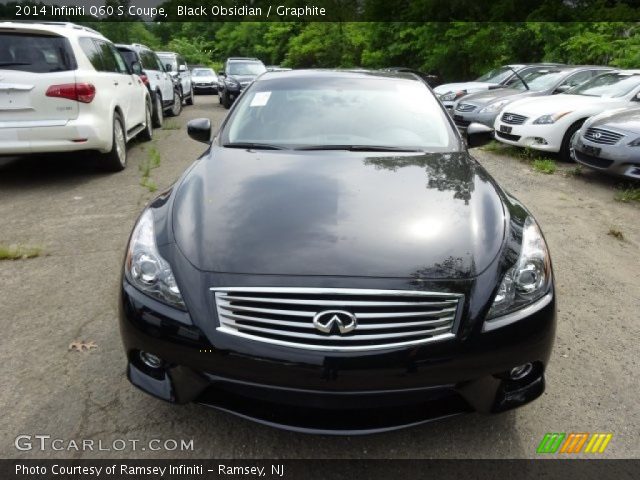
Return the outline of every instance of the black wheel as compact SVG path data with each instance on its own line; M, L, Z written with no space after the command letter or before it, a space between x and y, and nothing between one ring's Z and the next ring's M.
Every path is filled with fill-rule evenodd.
M221 101L222 104L225 109L230 109L231 105L231 101L228 95L227 91L225 91L222 96Z
M155 98L154 104L153 119L153 126L156 128L162 128L164 118L163 103L160 93L156 93Z
M116 172L124 170L126 168L127 156L126 133L123 120L117 112L114 115L112 134L112 146L110 151L102 155L102 162L105 168L109 171Z
M182 97L178 89L174 90L174 95L172 107L171 106L170 112L171 116L179 116L182 110Z
M580 120L569 127L563 138L561 146L559 153L559 160L566 162L575 162L572 146L574 139L581 127L584 120Z
M144 141L151 141L153 138L153 129L152 112L152 108L150 102L147 102L146 107L145 123L145 127L140 134L140 138Z
M223 90L218 90L218 94L219 104L222 104Z
M186 100L186 104L189 105L194 105L194 94L193 85L191 85L190 89L190 93L187 99Z

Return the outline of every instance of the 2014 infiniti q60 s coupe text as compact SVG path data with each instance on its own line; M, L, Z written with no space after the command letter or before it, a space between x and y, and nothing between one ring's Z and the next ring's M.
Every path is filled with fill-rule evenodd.
M441 103L423 81L411 74L352 71L294 71L262 74L238 99L213 140L209 119L192 120L187 127L191 137L211 145L171 188L157 197L139 217L128 244L121 287L120 320L130 382L150 394L174 403L198 402L267 424L300 431L345 434L384 431L470 411L499 412L526 404L541 395L555 330L555 299L550 255L539 227L525 207L503 190L472 157ZM487 126L471 125L467 131L469 145L478 145L489 137Z

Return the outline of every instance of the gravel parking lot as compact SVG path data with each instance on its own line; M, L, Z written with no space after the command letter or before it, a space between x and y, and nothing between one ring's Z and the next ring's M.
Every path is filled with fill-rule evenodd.
M640 289L638 282L640 235L640 207L614 201L615 181L587 171L576 176L569 173L572 166L562 166L553 176L535 172L527 162L477 149L476 157L505 188L528 205L541 224L549 243L555 267L559 312L557 339L547 376L547 391L542 398L521 409L496 416L472 414L396 432L363 437L318 437L280 431L197 405L173 406L151 398L129 385L124 374L125 360L118 333L116 293L125 243L138 213L154 194L141 184L144 167L159 152L161 165L151 170L148 185L156 184L159 191L170 185L205 148L187 137L185 125L192 118L207 116L218 126L226 112L218 103L217 96L198 96L194 107L185 107L180 117L168 120L152 142L131 144L128 169L119 174L101 174L87 158L60 156L0 161L0 245L21 244L43 248L38 258L0 262L0 328L2 332L0 372L0 405L5 406L0 422L0 456L7 458L123 457L274 458L470 458L534 457L536 447L546 432L612 432L614 437L603 457L640 457L640 402L634 377L640 356ZM93 439L109 448L115 439L140 440L139 449L118 451L18 451L13 444L17 435L47 435L65 440ZM194 450L165 452L142 449L150 439L193 440ZM98 347L84 352L68 351L71 341L95 342ZM622 240L611 234L619 230Z

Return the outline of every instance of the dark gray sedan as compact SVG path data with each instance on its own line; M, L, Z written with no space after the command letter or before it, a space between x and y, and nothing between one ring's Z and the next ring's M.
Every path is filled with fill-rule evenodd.
M500 88L474 93L464 97L454 104L453 118L457 126L464 129L472 122L479 123L492 127L498 114L507 104L520 99L535 96L543 96L561 93L581 84L595 76L611 69L606 67L588 66L578 67L557 67L537 71L523 77L524 82L515 82L508 88Z
M640 180L640 103L638 107L609 111L589 118L584 124L573 144L573 153L576 161L589 167L624 177ZM640 98L636 99L640 102Z

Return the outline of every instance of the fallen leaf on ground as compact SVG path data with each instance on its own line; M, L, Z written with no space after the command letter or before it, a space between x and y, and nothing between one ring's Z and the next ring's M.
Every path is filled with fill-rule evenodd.
M75 350L80 352L84 351L88 351L92 349L96 349L97 348L97 344L93 341L86 342L84 341L73 341L69 346L68 350L71 351Z

